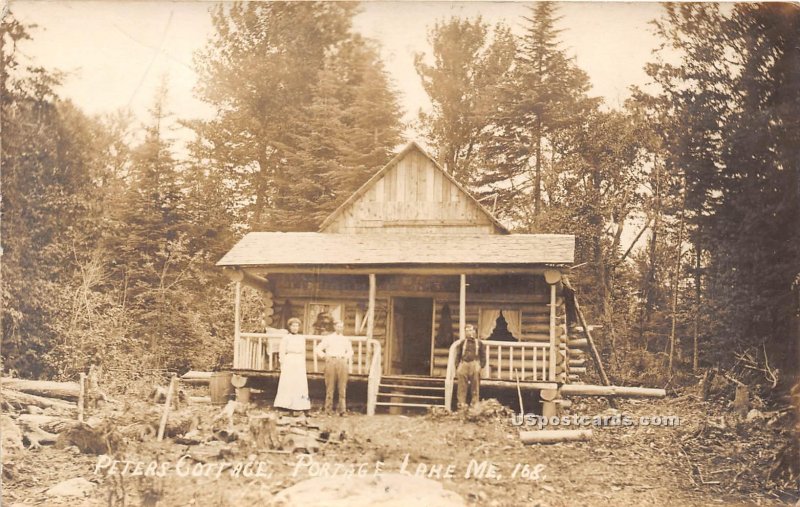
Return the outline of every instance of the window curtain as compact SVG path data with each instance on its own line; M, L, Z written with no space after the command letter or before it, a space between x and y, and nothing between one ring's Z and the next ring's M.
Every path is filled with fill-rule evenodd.
M501 312L507 323L508 330L517 340L521 340L522 335L521 330L521 312L518 310L482 309L480 316L480 322L479 337L482 339L488 339L495 329L497 320L500 316Z
M500 309L483 309L481 310L478 334L479 339L488 339L491 335L495 328L497 319L500 315Z
M508 330L517 340L521 340L522 336L521 329L521 312L517 310L510 311L506 310L502 312L508 326Z

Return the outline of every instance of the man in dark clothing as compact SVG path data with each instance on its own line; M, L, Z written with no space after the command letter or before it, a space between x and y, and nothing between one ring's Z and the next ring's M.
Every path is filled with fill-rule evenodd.
M480 381L481 371L484 367L486 362L485 346L481 340L477 339L475 329L473 325L467 324L465 328L466 339L456 351L456 376L458 384L458 409L460 410L466 407L467 395L467 390L469 386L471 392L470 401L470 405L476 404L479 399Z

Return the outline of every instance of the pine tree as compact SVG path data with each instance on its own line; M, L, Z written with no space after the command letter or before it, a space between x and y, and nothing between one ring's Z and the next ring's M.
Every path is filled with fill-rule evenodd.
M215 120L196 126L206 157L233 182L233 202L244 203L240 212L244 222L256 229L313 229L343 194L353 190L356 182L363 182L362 175L387 162L389 151L398 143L400 129L397 103L375 49L349 31L355 5L344 3L241 3L216 9L214 15L215 35L197 59L203 85L199 89L201 97L218 108Z
M477 179L481 150L481 138L492 128L493 114L497 106L498 90L509 76L515 50L515 41L508 28L501 24L493 28L491 35L488 25L479 18L471 20L454 17L445 22L436 23L429 33L433 63L429 64L424 53L415 54L415 68L433 105L432 113L420 113L420 122L443 167L460 182L469 186Z
M532 17L525 19L527 27L518 49L512 80L501 89L501 96L494 123L496 127L487 136L485 153L488 161L486 172L478 183L493 186L500 194L503 213L520 222L529 230L538 228L541 224L540 215L544 209L542 190L547 171L556 171L552 165L560 158L569 156L571 152L570 131L580 129L582 120L597 107L599 100L588 98L587 93L590 86L588 76L576 66L559 46L556 7L552 2L541 2L532 7Z

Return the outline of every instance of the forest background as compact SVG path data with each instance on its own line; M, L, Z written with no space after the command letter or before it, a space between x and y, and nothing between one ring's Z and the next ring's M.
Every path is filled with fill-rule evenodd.
M651 81L618 108L590 95L591 80L561 46L557 4L537 2L523 20L521 37L504 24L490 25L479 18L449 17L429 27L429 49L415 58L416 71L433 107L413 122L441 165L517 232L568 233L577 237L576 265L570 276L591 322L598 324L601 352L614 382L662 384L693 381L708 367L736 371L739 379L787 389L795 382L800 356L800 171L800 7L789 4L666 4L652 26L661 43L645 70ZM215 112L209 120L180 119L195 135L185 150L178 150L165 125L169 110L167 81L153 99L148 123L139 126L127 113L91 116L59 95L60 71L21 62L20 54L38 31L8 13L1 24L2 93L2 368L28 378L73 378L96 359L121 375L147 371L210 369L231 365L233 321L231 286L214 264L247 230L311 231L405 143L401 105L376 43L353 29L357 3L225 3L210 10L214 31L194 62L199 79L195 94Z

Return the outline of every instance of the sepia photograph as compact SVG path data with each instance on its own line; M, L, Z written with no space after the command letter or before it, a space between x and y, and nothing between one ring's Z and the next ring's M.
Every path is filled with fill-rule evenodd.
M651 2L3 0L0 39L0 324L0 504L10 507L357 506L800 506L800 4L785 2Z

